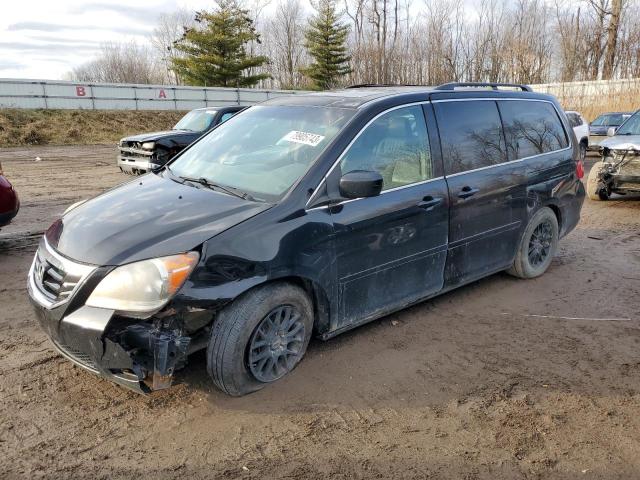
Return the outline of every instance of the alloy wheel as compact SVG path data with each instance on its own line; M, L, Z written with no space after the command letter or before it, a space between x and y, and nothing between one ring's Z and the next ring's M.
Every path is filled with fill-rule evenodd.
M300 314L293 305L281 305L272 310L257 326L250 340L248 356L248 365L252 373L257 380L265 383L272 382L282 377L291 371L302 357L305 334L305 327Z
M544 221L535 228L530 238L528 252L528 257L530 264L534 267L538 267L546 261L550 253L553 237L553 231L550 222Z

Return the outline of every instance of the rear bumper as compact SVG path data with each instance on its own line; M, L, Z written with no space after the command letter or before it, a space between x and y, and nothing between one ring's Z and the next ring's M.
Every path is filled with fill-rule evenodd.
M19 209L19 203L18 203L15 209L11 211L3 213L0 213L0 227L6 226L7 225L15 218L18 213Z
M10 223L17 214L20 208L20 204L18 196L11 184L4 176L0 175L0 227L4 226Z

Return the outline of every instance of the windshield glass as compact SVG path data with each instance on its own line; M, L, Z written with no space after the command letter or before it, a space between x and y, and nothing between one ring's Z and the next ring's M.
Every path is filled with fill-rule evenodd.
M209 182L237 189L259 199L274 201L278 199L303 175L325 147L353 115L354 111L345 109L295 106L254 106L233 117L204 137L173 162L170 167L172 173L181 177L204 178Z
M629 115L617 114L604 114L606 115L601 115L594 120L590 125L597 126L620 126Z
M211 125L216 113L214 110L195 110L186 114L173 128L175 130L186 130L200 132L207 130Z
M632 116L625 122L622 125L616 132L616 135L640 135L640 112L638 112Z

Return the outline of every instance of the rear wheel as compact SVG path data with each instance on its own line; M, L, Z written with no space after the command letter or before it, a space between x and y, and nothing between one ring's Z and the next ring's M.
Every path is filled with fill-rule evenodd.
M559 228L557 219L555 214L549 207L543 207L534 214L526 228L523 235L513 264L507 272L512 275L522 278L528 279L537 277L543 274L548 268L557 249L559 234Z
M253 392L281 378L293 370L304 356L310 339L313 327L313 309L309 298L301 288L287 283L278 283L261 287L248 293L234 302L220 313L215 321L207 349L207 370L216 386L229 395L240 396Z
M594 164L590 171L586 184L586 189L588 197L592 200L606 200L610 197L610 192L607 187L603 185L600 179L602 170L604 169L604 163L601 161Z

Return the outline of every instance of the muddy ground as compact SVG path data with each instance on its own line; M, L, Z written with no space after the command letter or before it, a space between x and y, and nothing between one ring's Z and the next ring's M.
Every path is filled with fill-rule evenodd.
M13 225L0 233L0 473L1 478L285 478L598 479L640 478L640 199L620 197L610 202L585 201L581 225L563 241L550 270L541 278L523 282L501 273L325 342L313 341L304 362L286 379L255 394L237 400L215 391L207 377L202 353L192 357L177 386L144 398L85 372L57 355L36 325L26 296L25 279L35 246L33 235L71 203L128 179L115 169L113 147L51 147L47 148L0 150L0 160L22 196L23 208Z

